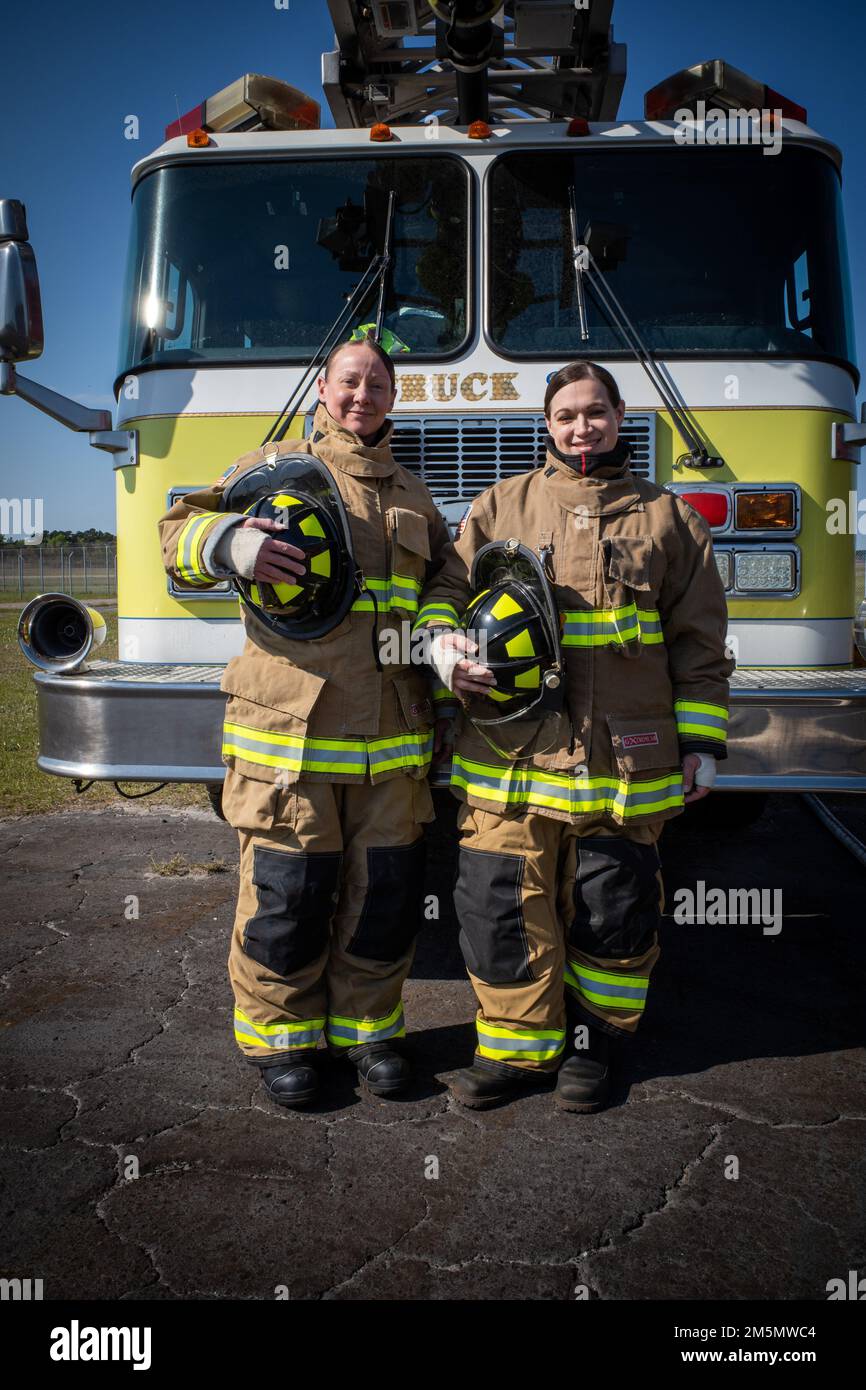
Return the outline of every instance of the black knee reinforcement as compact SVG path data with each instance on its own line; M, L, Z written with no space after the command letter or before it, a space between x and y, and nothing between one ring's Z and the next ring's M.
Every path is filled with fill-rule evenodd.
M523 856L460 848L458 875L454 893L454 903L461 929L459 940L466 964L471 973L487 984L505 984L534 979L529 962L529 944L523 915L522 890L525 861Z
M584 837L576 841L577 861L574 894L574 917L568 932L569 945L586 954L611 958L639 956L651 947L660 920L658 871L660 862L656 846L610 837Z
M339 852L301 854L258 845L253 846L253 881L257 896L257 910L246 923L243 939L243 952L279 976L287 977L319 956L327 944L330 921L335 909L342 856Z
M422 924L426 844L422 836L410 845L394 847L367 847L367 889L357 927L346 949L348 953L362 958L385 962L396 962L408 952Z

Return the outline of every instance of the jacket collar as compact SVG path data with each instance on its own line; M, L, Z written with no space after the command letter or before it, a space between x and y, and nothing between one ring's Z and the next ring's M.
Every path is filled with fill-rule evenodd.
M634 477L629 470L630 454L629 446L620 438L613 449L600 454L566 455L557 449L548 434L546 461L541 470L545 486L565 510L585 515L601 515L618 512L642 505Z
M316 410L309 442L318 456L329 466L354 476L384 478L394 474L397 467L389 446L394 427L392 421L386 421L375 444L365 443L358 435L339 424L328 412L324 404L320 403Z

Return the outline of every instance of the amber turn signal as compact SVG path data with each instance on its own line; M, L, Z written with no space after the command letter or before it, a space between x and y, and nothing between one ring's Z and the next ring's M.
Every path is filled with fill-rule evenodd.
M793 530L795 523L794 494L788 491L765 491L757 492L737 491L735 502L735 528L740 529L781 530Z

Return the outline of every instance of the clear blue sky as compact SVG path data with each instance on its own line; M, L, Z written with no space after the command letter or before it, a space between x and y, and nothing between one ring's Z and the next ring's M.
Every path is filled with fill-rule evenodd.
M134 162L162 142L165 124L248 70L279 77L320 97L320 52L333 46L326 0L289 0L289 10L275 9L274 0L208 0L204 5L162 0L132 6L99 0L77 5L45 0L37 6L9 5L3 21L3 114L0 123L0 194L24 200L40 272L46 335L46 351L24 374L90 405L109 406L116 359L120 296L129 219L129 169ZM863 105L866 11L859 0L733 0L688 4L675 0L615 0L614 37L628 45L628 76L619 113L625 118L642 118L644 91L676 69L720 56L807 107L810 124L842 147L844 190L860 367L866 369L866 122ZM42 496L45 529L99 527L114 530L114 485L111 457L15 398L0 398L0 496ZM140 140L124 139L124 117L139 117Z

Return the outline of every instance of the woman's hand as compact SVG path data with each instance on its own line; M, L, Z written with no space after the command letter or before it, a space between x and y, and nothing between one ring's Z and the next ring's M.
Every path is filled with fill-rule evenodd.
M470 654L478 650L477 644L460 631L439 633L433 644L430 658L440 678L446 686L462 699L474 695L485 695L491 686L497 684L491 670L487 667L471 660L470 656L461 656L461 652Z
M696 785L695 780L695 775L701 763L701 759L699 755L692 753L685 755L682 761L684 804L689 804L697 801L707 796L711 790L710 785Z
M306 573L306 565L297 561L303 561L305 557L302 550L295 546L268 536L260 547L256 560L253 577L256 580L269 583L292 583L297 577ZM253 517L241 522L241 529L256 529L264 531L278 531L283 529L273 519Z

